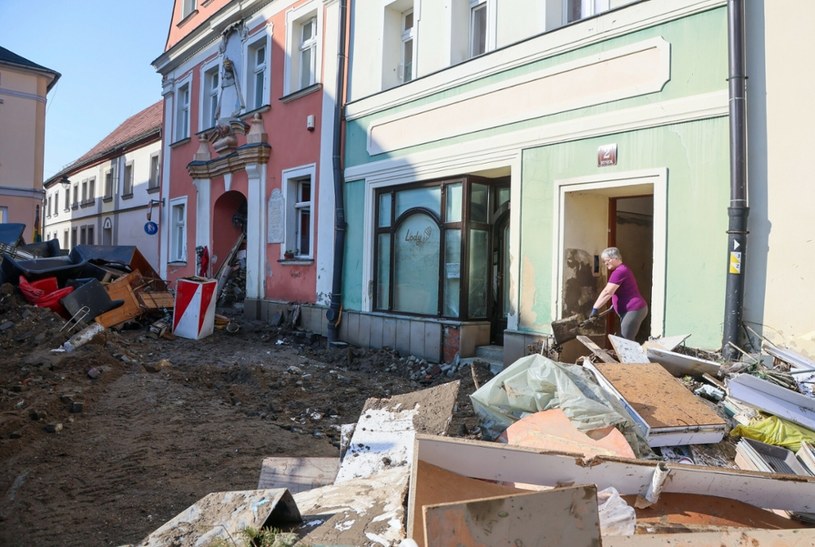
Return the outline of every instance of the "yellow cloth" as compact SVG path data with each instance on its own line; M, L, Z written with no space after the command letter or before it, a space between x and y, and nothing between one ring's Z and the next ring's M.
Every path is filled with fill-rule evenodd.
M769 444L784 447L794 452L800 449L802 440L815 445L815 431L811 430L774 416L770 416L766 418L754 420L749 425L739 425L729 432L732 437L742 436Z

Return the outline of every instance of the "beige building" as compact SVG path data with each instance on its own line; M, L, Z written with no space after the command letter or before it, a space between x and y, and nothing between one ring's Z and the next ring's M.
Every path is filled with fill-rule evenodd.
M46 100L47 94L59 79L59 73L30 61L0 46L0 223L22 223L27 225L23 236L27 243L35 240L37 226L43 195L42 185L44 164Z

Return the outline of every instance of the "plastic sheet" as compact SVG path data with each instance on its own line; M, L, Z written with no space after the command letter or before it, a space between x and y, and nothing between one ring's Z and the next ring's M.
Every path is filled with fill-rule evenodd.
M769 417L753 421L746 425L737 425L729 434L734 437L744 437L777 446L784 447L794 452L800 449L802 440L815 445L815 431L797 425L776 416Z
M613 487L608 487L597 492L599 518L602 536L625 536L634 535L636 527L636 511L622 498L617 490Z
M472 394L471 399L475 412L479 415L485 438L494 439L510 425L526 414L559 407L579 431L585 431L627 423L628 419L614 408L601 389L583 367L555 362L537 353L519 359Z

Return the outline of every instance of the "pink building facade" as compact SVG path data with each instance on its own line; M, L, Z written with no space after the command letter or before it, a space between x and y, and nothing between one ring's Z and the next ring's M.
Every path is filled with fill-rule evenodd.
M176 0L164 53L152 63L162 76L164 103L163 184L158 216L160 231L160 272L169 282L191 275L215 277L231 256L246 261L245 313L251 317L266 317L293 302L303 305L302 320L317 333L325 329L325 311L331 297L334 239L334 142L338 138L336 109L341 13L340 1L296 0L208 1Z

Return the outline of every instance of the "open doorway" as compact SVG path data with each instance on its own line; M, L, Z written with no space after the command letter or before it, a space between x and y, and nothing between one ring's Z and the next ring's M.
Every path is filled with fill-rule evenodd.
M610 180L589 179L564 181L559 184L559 261L555 316L561 318L576 314L587 316L597 296L607 282L608 274L599 258L604 247L615 246L620 248L625 263L632 269L641 292L649 304L650 312L639 332L638 339L661 335L664 310L663 292L664 282L665 187L666 173L658 172L652 177L640 175ZM609 322L596 325L596 342L607 346L607 334L616 334L619 330L619 319L610 314Z

